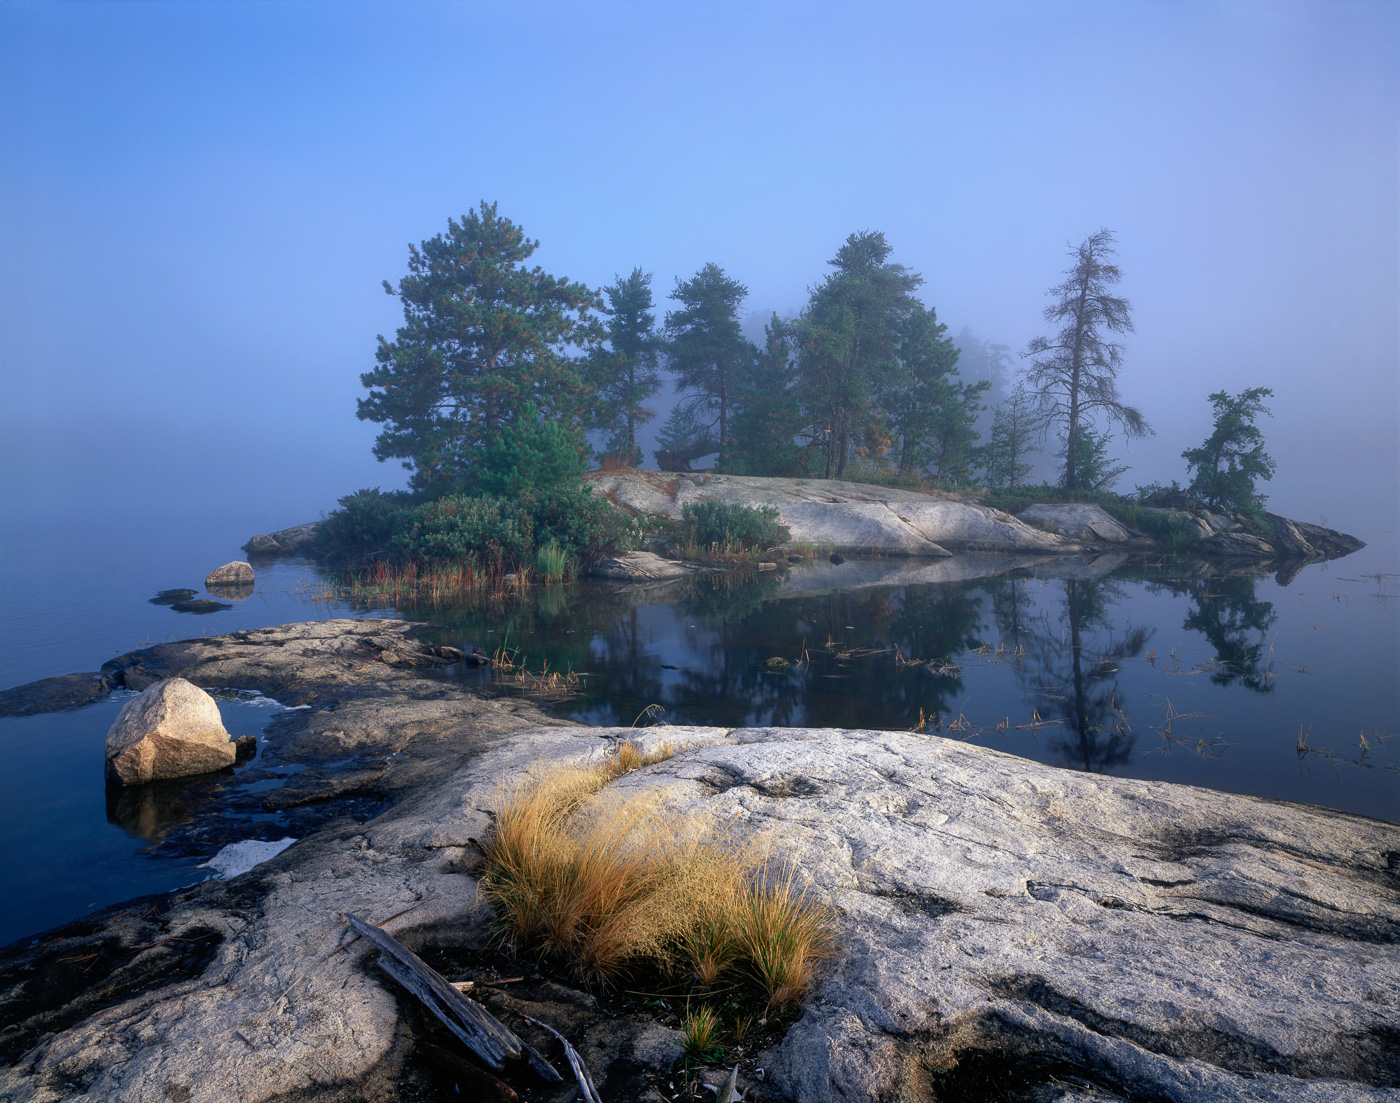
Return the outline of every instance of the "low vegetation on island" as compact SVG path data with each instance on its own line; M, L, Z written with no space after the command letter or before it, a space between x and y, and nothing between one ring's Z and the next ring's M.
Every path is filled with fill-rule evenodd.
M797 317L769 319L761 347L744 336L742 308L748 289L713 262L673 287L674 306L658 324L650 276L639 267L598 291L527 265L538 243L485 202L410 252L408 274L385 290L403 301L404 323L392 340L380 337L376 368L364 374L358 417L383 425L374 450L380 460L399 459L410 473L407 491L366 489L344 498L320 528L327 556L372 584L467 588L513 579L566 579L591 562L629 549L674 544L691 556L751 556L785 538L776 518L742 506L689 507L680 524L619 509L579 480L594 459L606 470L629 469L643 460L637 437L668 370L680 396L660 432L656 459L663 470L683 472L705 455L722 474L842 479L968 495L1013 512L1035 502L1094 502L1131 527L1175 548L1190 542L1193 529L1180 517L1143 507L1170 505L1179 511L1211 510L1258 518L1264 501L1255 484L1274 472L1256 425L1268 388L1210 395L1217 418L1209 440L1182 453L1194 478L1187 487L1150 484L1125 497L1113 489L1126 470L1109 455L1114 430L1128 438L1152 433L1145 415L1118 393L1124 347L1114 338L1132 329L1130 303L1112 291L1120 279L1111 231L1100 230L1078 246L1044 313L1055 332L1032 341L1018 382L1006 347L950 336L934 310L915 297L923 277L891 259L893 249L879 231L850 234ZM1059 478L1029 485L1033 457L1051 433L1058 439Z

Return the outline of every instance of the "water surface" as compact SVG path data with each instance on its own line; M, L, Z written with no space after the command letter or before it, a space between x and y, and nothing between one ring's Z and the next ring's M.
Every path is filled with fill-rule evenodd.
M635 590L597 583L558 587L466 606L371 607L331 597L318 567L294 560L260 564L252 595L205 595L200 582L210 569L236 557L252 522L215 518L153 543L149 525L110 523L101 542L71 538L55 527L8 534L0 567L1 683L7 686L70 671L95 670L105 659L150 643L324 617L398 615L431 622L440 641L513 653L527 669L580 673L581 690L546 706L585 723L833 726L924 731L975 742L1070 769L1186 783L1400 820L1400 591L1393 537L1386 534L1352 557L1279 574L1247 570L1223 573L1192 562L969 558L931 563L867 560ZM161 841L180 826L181 795L113 800L103 778L102 743L121 702L118 697L74 712L0 720L0 837L0 945L138 894L167 891L209 875L196 835L175 849ZM257 734L275 713L275 703L229 694L219 704L233 734ZM226 606L200 616L151 600L179 588ZM286 830L275 816L252 816L242 826L248 838L280 838ZM446 673L495 692L516 692L483 669Z

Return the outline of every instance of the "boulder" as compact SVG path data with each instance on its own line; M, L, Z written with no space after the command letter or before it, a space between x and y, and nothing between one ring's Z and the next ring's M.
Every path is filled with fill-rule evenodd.
M248 554L266 557L303 554L311 552L316 546L320 522L309 522L304 524L281 530L268 534L255 534L241 548Z
M1069 540L1028 525L999 510L950 494L927 493L837 480L747 477L706 473L676 474L637 471L590 473L584 480L599 494L633 511L680 520L687 503L712 500L758 508L769 506L775 508L793 543L823 546L847 555L878 555L942 558L963 550L1079 551Z
M209 694L179 677L157 681L124 706L107 734L105 746L107 777L129 786L156 780L210 772L234 765L237 749L222 724L218 706Z
M1130 531L1098 505L1086 503L1036 503L1017 514L1019 520L1032 524L1080 543L1099 544L1115 544L1126 543L1134 539Z
M657 581L675 579L696 573L696 568L646 551L631 551L617 556L603 559L589 567L586 573L592 577L623 581Z
M1184 527L1194 538L1210 538L1214 533L1212 527L1205 521L1186 510L1182 509L1144 506L1144 512L1164 517L1174 524Z
M208 599L194 599L192 600L175 602L170 608L176 613L189 613L199 615L203 615L233 608L228 604Z
M251 585L254 581L254 571L250 564L245 561L232 561L210 572L205 579L206 590L218 586L240 586Z

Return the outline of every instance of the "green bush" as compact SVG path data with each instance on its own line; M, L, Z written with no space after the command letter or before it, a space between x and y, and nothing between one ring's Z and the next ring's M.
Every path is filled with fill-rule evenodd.
M444 561L469 562L491 567L511 568L533 558L533 540L521 524L522 516L515 504L504 498L449 496L417 506L404 516L402 526L390 540L390 549L400 558L424 562Z
M775 507L767 506L757 508L710 499L686 504L682 510L682 524L688 543L701 548L715 546L728 551L781 544L790 538L790 531L778 521L779 513Z
M425 502L408 495L363 491L340 500L342 506L324 521L320 540L334 558L351 561L380 552L402 561L471 563L487 568L513 570L523 565L538 568L543 550L551 547L550 564L589 562L632 546L635 541L634 526L624 513L583 486L567 484L542 493L526 492L514 497L451 495Z
M339 499L340 507L322 520L318 533L318 542L331 553L356 556L387 548L394 535L402 527L404 515L412 508L414 496L401 490L385 493L375 489L363 489Z

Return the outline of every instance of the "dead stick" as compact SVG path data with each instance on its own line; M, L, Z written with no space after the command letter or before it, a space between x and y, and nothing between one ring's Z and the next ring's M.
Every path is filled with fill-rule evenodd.
M584 1095L585 1103L603 1103L579 1052L557 1030L522 1012L518 1012L521 1017L553 1034L563 1045L566 1056Z

